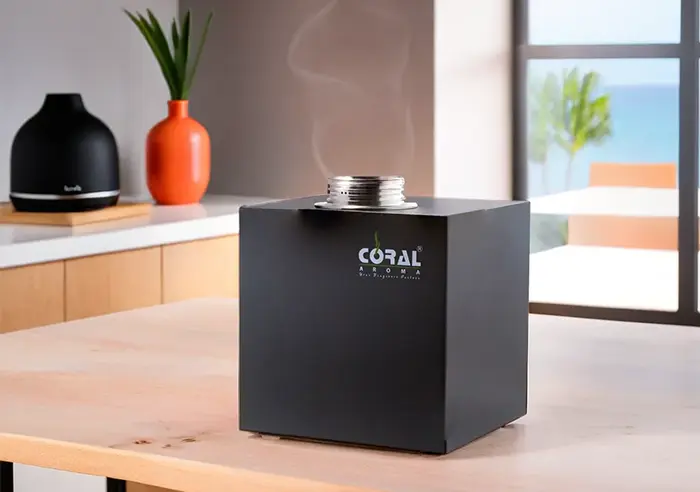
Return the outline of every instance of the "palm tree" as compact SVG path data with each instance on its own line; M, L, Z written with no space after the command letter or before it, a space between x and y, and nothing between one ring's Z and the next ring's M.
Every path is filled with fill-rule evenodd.
M529 94L529 111L528 161L542 166L541 175L542 190L544 194L548 193L547 167L550 148L554 140L554 116L556 112L559 85L555 75L550 73L544 80L536 80L531 83Z
M566 190L570 189L572 184L573 164L577 153L584 147L589 144L599 145L612 135L612 129L610 109L610 94L596 95L600 81L600 75L595 72L587 72L581 79L578 68L563 71L560 98L555 109L554 123L555 127L554 140L569 156L566 171Z

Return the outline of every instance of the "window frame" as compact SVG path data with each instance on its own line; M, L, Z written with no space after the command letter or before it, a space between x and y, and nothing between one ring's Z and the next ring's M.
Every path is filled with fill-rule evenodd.
M530 313L639 322L700 326L700 315L698 308L698 181L700 164L698 146L700 129L699 124L700 77L699 72L700 46L700 0L681 0L680 43L658 44L543 45L529 44L528 27L529 0L512 0L512 101L513 113L512 136L513 161L512 166L512 197L516 200L528 200L527 125L527 64L531 60L568 59L675 59L679 61L679 145L678 168L679 193L678 244L678 310L672 312L662 311L530 302Z

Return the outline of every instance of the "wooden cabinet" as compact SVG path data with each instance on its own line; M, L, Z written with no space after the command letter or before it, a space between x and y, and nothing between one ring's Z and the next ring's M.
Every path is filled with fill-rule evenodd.
M67 260L65 269L66 301L66 320L72 320L160 304L162 299L161 252L159 247L121 252Z
M0 270L0 333L3 333L65 321L64 298L64 262L54 262Z
M238 268L239 246L238 236L226 236L222 237L163 246L162 250L163 260L163 302L166 303L201 297L238 297Z
M238 297L238 277L239 243L237 234L157 247L99 255L0 270L0 333L12 331L143 307L201 297Z

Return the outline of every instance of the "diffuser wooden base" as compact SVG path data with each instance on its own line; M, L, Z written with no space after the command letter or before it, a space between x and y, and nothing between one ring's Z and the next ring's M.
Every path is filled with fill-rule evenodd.
M108 221L141 216L149 214L152 207L152 203L119 203L114 206L98 210L85 212L57 213L32 213L15 211L11 203L0 203L0 224L50 225L55 226L77 226L100 222Z

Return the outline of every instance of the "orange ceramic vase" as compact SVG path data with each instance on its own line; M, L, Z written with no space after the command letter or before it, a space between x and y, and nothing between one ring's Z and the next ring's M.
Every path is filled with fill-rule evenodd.
M210 178L210 138L205 128L199 123L188 116L188 100L168 101L168 117L154 126L148 134L146 148L147 186L156 203L163 205L181 205L198 203L206 191Z

